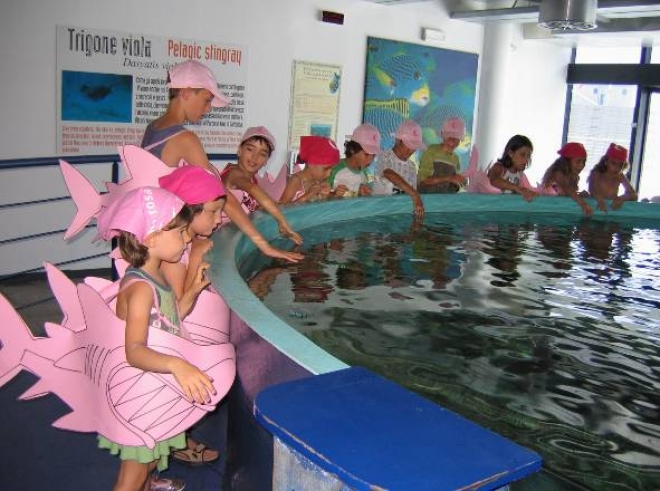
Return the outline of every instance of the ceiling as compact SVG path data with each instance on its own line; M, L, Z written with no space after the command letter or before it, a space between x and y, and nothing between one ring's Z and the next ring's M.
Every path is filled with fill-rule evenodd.
M597 11L597 28L589 31L559 30L553 31L539 27L537 23L541 0L446 0L450 18L487 25L491 23L514 23L523 25L525 38L541 40L568 46L645 46L660 45L660 1L644 0L599 0Z

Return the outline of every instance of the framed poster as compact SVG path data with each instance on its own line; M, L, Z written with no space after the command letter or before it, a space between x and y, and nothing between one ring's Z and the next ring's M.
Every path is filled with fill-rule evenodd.
M193 129L208 153L235 153L246 125L248 106L248 52L247 47L213 41L193 40L156 36L135 32L129 33L99 29L57 26L57 150L59 154L115 154L118 145L139 144L147 124L164 113L168 105L167 70L176 64L191 59L199 61L211 69L218 81L220 90L231 99L231 104L222 108L213 108Z
M386 150L392 147L394 142L393 134L400 123L406 119L414 119L422 126L424 142L428 145L440 142L439 131L445 119L454 116L462 117L466 124L466 136L456 151L460 158L462 170L467 168L468 154L472 141L472 128L474 118L478 54L469 53L373 37L368 37L363 114L363 122L373 124L380 130L382 138L382 148Z
M289 138L289 150L295 150L299 148L300 137L306 135L324 136L336 140L341 82L341 66L303 61L293 61L292 88L290 103Z

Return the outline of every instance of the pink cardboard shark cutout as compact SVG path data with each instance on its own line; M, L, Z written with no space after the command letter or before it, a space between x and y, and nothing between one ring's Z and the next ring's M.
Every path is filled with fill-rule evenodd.
M126 178L118 184L106 183L107 194L100 194L84 175L64 160L60 160L60 168L65 181L77 209L76 215L64 235L65 241L76 235L110 203L132 190L144 186L159 186L158 179L172 172L174 168L168 166L148 151L134 145L118 146L118 151L127 174ZM204 290L198 297L194 308L182 323L189 332L196 343L203 344L229 343L229 308L223 298L215 292ZM88 281L98 287L98 291L105 290L104 299L109 295L116 295L117 286L98 284L107 281L102 279L91 279ZM127 264L114 250L111 254L119 275L123 276ZM182 161L179 165L189 165Z
M149 346L158 351L178 356L191 361L211 377L217 392L208 404L192 403L186 400L173 375L145 372L132 366L126 362L124 344L124 322L117 317L100 292L88 284L76 285L52 265L45 264L51 288L64 313L62 324L46 323L47 338L35 337L4 296L0 295L0 315L3 321L0 325L0 386L4 385L22 370L28 370L40 378L20 399L30 399L53 393L60 397L73 411L54 422L53 426L71 431L96 432L122 445L154 447L155 443L183 432L214 408L230 389L235 376L235 355L233 346L227 343L199 345L156 328L149 329ZM87 282L96 286L104 285L106 295L112 288L97 279Z

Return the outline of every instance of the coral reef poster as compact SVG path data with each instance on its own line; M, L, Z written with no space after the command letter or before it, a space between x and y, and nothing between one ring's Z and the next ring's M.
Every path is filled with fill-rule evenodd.
M410 118L418 122L423 130L424 142L428 145L440 142L439 131L445 118L459 115L466 123L466 135L456 151L460 158L463 171L467 168L469 149L472 143L472 130L474 114L478 58L477 54L372 37L368 36L363 117L363 122L374 124L381 132L383 149L390 149L394 142L393 133L403 120Z

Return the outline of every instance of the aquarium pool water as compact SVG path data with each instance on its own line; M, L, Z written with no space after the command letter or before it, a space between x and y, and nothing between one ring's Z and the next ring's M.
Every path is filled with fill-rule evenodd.
M660 233L653 222L626 218L624 224L601 217L591 219L550 214L430 213L418 224L408 214L326 223L305 230L304 261L295 265L276 264L255 253L240 267L252 290L275 314L346 364L365 366L486 427L540 453L544 459L543 489L660 490Z

